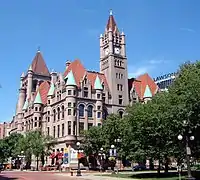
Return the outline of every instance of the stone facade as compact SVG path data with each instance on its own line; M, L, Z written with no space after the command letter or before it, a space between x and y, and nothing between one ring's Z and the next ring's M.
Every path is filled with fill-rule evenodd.
M18 101L16 109L16 114L8 127L9 134L14 132L23 133L33 130L40 129L44 134L53 136L57 139L58 143L55 147L55 151L60 151L68 145L73 145L81 136L82 130L87 130L93 126L101 126L102 119L106 119L107 115L113 113L119 113L122 117L127 105L138 101L145 102L153 96L158 90L157 86L151 78L146 74L142 75L137 78L128 79L128 74L127 63L125 34L117 29L118 28L111 12L104 33L100 35L100 72L89 71L85 69L80 60L66 61L66 68L64 73L50 72L48 69L40 51L37 52L27 72L22 74L20 80L20 85Z

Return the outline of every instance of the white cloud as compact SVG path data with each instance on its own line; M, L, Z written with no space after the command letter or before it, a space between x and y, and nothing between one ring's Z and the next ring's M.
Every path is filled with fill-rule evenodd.
M153 59L148 62L153 65L153 64L157 64L166 63L166 61L162 59L157 59L159 60Z
M180 28L181 31L186 31L194 33L197 32L195 30L188 28Z
M144 67L135 68L129 67L129 71L128 76L129 78L136 77L142 74L147 73L151 70L149 69L153 69L152 68L151 66L142 66Z

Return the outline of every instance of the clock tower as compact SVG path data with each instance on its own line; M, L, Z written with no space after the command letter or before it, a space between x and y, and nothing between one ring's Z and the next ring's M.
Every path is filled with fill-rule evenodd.
M111 103L112 103L114 107L115 105L121 107L127 106L129 104L128 85L127 59L126 54L125 34L124 33L119 31L116 24L112 11L110 11L110 13L107 25L104 34L100 34L100 72L104 74L105 74L110 89L111 95Z

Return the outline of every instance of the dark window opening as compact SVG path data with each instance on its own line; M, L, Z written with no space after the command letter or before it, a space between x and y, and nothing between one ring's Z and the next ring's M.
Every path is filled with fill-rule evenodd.
M80 104L79 107L79 115L80 117L84 117L85 106L82 104Z
M91 118L93 117L93 106L91 105L89 105L87 109L88 111L88 117Z
M68 135L71 135L71 121L68 121Z
M62 124L62 138L64 135L64 124Z

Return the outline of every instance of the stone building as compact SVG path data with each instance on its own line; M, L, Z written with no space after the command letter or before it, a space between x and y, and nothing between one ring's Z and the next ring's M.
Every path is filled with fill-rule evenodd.
M111 11L107 23L104 33L100 35L100 72L86 70L80 60L77 59L71 62L67 61L64 73L53 72L49 72L46 64L40 51L37 52L27 72L21 74L20 82L19 95L16 110L16 114L10 124L10 132L24 133L28 131L39 129L46 135L50 135L56 138L58 143L55 147L55 151L59 151L69 145L73 145L79 138L83 130L86 130L93 126L101 126L102 120L112 113L119 113L122 117L127 105L138 101L145 102L151 98L158 90L157 86L148 74L141 75L137 78L128 79L127 59L126 48L126 38L124 32L120 32L118 28Z

